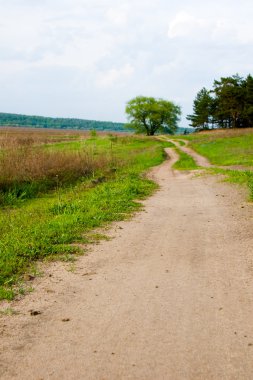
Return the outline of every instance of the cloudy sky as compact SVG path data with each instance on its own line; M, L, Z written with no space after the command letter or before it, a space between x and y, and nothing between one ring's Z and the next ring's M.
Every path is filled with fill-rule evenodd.
M102 120L125 121L124 111L126 102L137 95L160 97L171 100L182 106L183 114L181 125L186 127L185 115L191 113L193 100L198 90L205 86L210 89L214 79L238 73L245 77L248 73L253 74L253 0L236 1L232 0L124 0L0 0L0 112L5 112Z

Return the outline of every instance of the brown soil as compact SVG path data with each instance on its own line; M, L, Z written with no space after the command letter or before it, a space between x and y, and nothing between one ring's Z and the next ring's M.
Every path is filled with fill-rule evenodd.
M153 380L202 380L217 379L251 380L253 372L253 240L252 233L253 227L252 206L245 202L245 194L238 193L238 189L227 184L219 183L215 177L198 176L188 173L172 171L171 165L176 159L174 151L170 150L171 160L154 169L151 175L160 185L160 189L155 195L144 202L144 211L136 214L132 220L114 224L108 234L113 237L110 241L104 241L92 248L90 254L79 259L74 266L55 263L45 269L45 277L34 280L35 291L21 300L9 304L20 314L0 317L0 379L16 379L117 380L124 379Z

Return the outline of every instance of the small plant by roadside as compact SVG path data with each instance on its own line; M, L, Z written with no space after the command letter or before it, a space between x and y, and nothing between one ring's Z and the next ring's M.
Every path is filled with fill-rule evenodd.
M2 310L0 310L0 316L11 316L19 314L18 311L17 311L14 309L10 307L9 307L7 308L6 308Z

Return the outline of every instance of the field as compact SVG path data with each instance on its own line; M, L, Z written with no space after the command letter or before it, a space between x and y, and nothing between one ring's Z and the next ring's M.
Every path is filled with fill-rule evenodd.
M194 150L207 157L214 166L208 170L215 174L223 174L229 181L249 186L251 200L253 197L253 173L250 169L253 161L253 130L227 131L215 131L180 137L178 148L167 140L167 136L161 140L118 134L101 134L73 131L67 132L43 130L7 129L2 128L0 132L0 283L0 299L11 299L17 294L28 291L23 284L24 276L36 274L36 261L60 259L70 261L74 259L74 254L84 253L79 245L104 237L90 231L109 222L123 219L141 206L136 200L146 197L156 189L157 185L143 175L148 168L159 164L165 159L164 147L173 147L180 156L173 169L182 170L195 170L199 168L193 158L180 149L185 146L182 138L186 139Z
M161 141L152 138L108 135L98 136L93 132L86 137L48 139L25 144L10 142L1 149L1 159L17 165L11 177L3 176L2 201L0 212L0 297L6 301L0 302L0 331L2 344L0 378L45 378L52 377L65 379L74 378L169 378L184 378L189 368L191 379L201 374L205 378L250 378L253 369L251 361L253 292L252 271L252 203L248 202L245 192L223 182L224 178L249 185L252 173L250 166L241 166L237 169L225 166L221 155L219 165L213 165L189 147L188 141L181 138L164 136ZM211 133L188 136L196 146L220 141L226 147L232 137ZM248 139L238 135L242 155ZM145 170L160 163L159 167L154 167L148 179ZM168 149L169 159L163 162L165 145ZM174 365L178 357L182 358L178 368ZM231 357L236 358L235 365L231 365ZM35 191L28 191L33 183ZM138 201L150 195L143 203ZM209 363L216 363L211 369Z
M250 194L250 199L253 200L253 128L248 129L242 129L220 130L203 132L181 137L189 141L189 146L193 148L198 153L208 158L211 164L212 164L216 167L209 169L215 174L224 174L228 181L248 186Z
M25 292L22 282L24 274L28 272L32 275L36 273L35 260L52 259L73 260L73 253L83 253L77 245L99 238L98 234L90 237L89 231L111 221L124 219L141 205L133 200L148 196L157 186L142 174L150 167L159 164L164 160L163 147L169 144L155 140L125 136L87 134L50 132L14 133L5 130L0 133L1 154L0 159L0 184L1 188L0 199L0 298L12 299L15 294Z

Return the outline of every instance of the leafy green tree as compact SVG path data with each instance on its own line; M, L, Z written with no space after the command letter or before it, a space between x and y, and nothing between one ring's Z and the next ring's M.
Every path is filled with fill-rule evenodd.
M180 119L181 112L180 107L174 104L173 102L161 99L157 99L152 97L137 96L137 97L131 100L127 103L126 110L126 115L127 113L129 123L125 127L133 129L138 133L146 133L146 135L151 136L159 132L164 133L168 133L172 134L176 131L178 122Z

